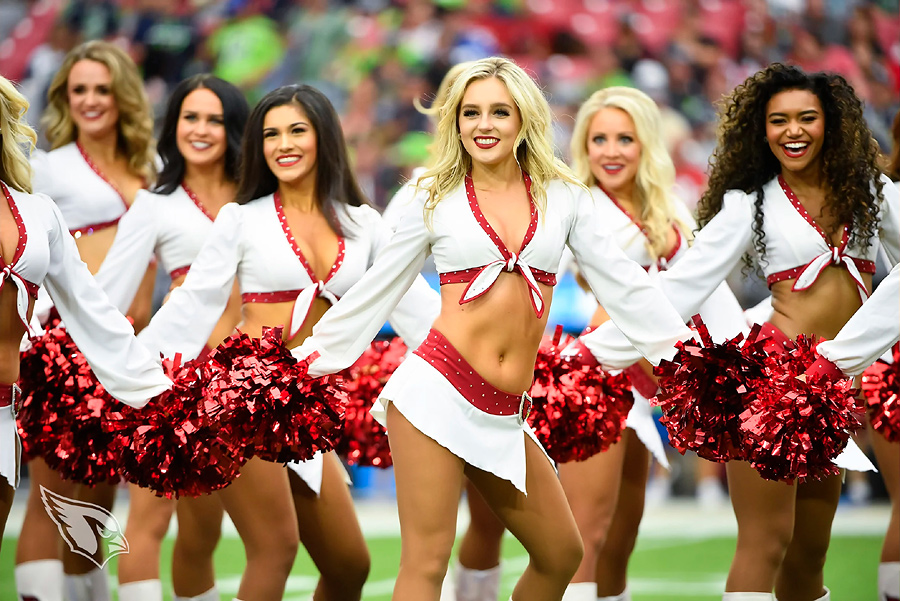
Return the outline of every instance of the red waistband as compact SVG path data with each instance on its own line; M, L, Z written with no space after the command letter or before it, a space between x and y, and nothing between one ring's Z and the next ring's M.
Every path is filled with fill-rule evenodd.
M478 409L489 414L503 416L522 414L523 420L530 410L530 398L525 395L516 395L499 390L482 378L439 331L431 329L425 341L413 352L425 360L448 380L465 399Z
M468 269L456 271L440 273L439 278L440 285L471 282L483 267L477 267ZM548 272L532 267L531 270L534 277L537 282L550 286L555 286L557 283L556 274Z
M766 352L784 352L786 344L790 341L790 338L778 328L768 322L761 324L761 328L757 340L766 339L763 348Z
M175 280L187 274L190 269L190 265L186 265L175 269L171 271L169 275L171 280Z
M298 296L302 292L302 288L297 290L291 290L267 292L242 293L241 297L243 303L268 303L289 302L296 301Z
M69 230L71 235L77 239L84 235L89 235L97 231L102 230L117 225L121 217L120 217L110 221L89 225L79 228Z
M15 384L5 384L0 386L0 408L9 407L18 400L21 395L21 389Z
M796 279L805 268L806 270L807 265L802 265L797 267L768 275L766 279L768 288L778 282L791 279ZM850 257L856 266L860 273L866 273L873 274L877 271L875 262L854 257Z

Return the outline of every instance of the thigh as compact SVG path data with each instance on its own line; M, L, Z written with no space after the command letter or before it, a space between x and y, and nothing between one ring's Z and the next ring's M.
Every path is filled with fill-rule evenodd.
M296 474L287 469L290 482L299 528L300 540L321 572L325 572L327 567L333 568L341 562L355 557L360 550L365 551L366 545L356 514L349 488L344 479L345 470L334 452L324 454L323 478L320 494L316 495Z
M616 516L626 517L639 522L643 513L645 492L650 470L650 453L632 429L627 429L624 435L626 450L621 472L621 480L619 496L616 506Z
M606 451L595 455L584 461L576 461L558 464L559 479L576 521L583 527L600 524L605 529L615 510L621 484L627 444L625 436Z
M165 536L176 505L174 500L158 496L150 490L132 484L128 486L129 492L129 511L126 529L128 536L132 536L136 531L161 539Z
M760 536L767 537L769 533L776 534L787 543L790 539L793 530L797 487L788 483L765 480L745 461L731 461L726 464L726 469L729 492L738 526L739 543L742 538Z
M841 475L835 475L821 480L811 480L797 485L795 512L794 534L791 545L803 549L804 554L821 555L823 560L829 544L832 525L839 500L842 487Z
M63 479L57 472L49 467L43 459L36 458L29 462L29 478L30 482L25 515L16 550L16 563L45 559L60 559L62 555L62 540L57 525L49 516L43 503L41 489L42 487L60 495L71 498L75 496L76 486L74 482Z
M208 548L211 554L221 535L221 528L224 511L219 491L211 494L197 497L183 497L178 500L176 506L176 512L178 524L178 540L180 545L192 548Z
M900 442L889 442L882 434L875 432L869 423L868 431L881 475L892 503L897 504L900 500Z
M1 547L6 523L14 497L15 489L4 479L0 477L0 545Z
M219 496L225 509L229 514L245 546L257 548L270 545L273 539L296 542L300 538L287 475L283 465L266 461L254 456L241 470L241 475L230 485L219 492Z
M464 461L414 427L391 403L388 407L388 433L393 461L401 533L403 558L408 561L446 555L445 566L450 554L455 535L460 495L462 491Z
M555 554L560 547L578 546L580 555L580 537L565 495L553 466L544 453L531 438L523 433L526 447L526 481L527 495L515 488L509 481L501 479L493 474L470 466L466 466L466 474L482 494L487 502L507 528L522 544L531 557L540 559Z

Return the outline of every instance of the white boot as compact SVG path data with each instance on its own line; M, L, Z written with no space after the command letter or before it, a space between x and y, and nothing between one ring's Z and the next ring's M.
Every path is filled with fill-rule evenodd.
M622 593L612 596L598 596L596 601L631 601L631 597L630 592L627 585L625 589Z
M878 571L878 583L879 601L900 601L900 562L884 562L879 564Z
M816 601L831 601L830 592L830 591L827 587L823 587L825 591L825 593L820 597L815 600Z
M455 601L457 600L454 581L454 572L449 567L443 578L439 601Z
M722 601L776 601L774 595L771 593L755 592L725 592L722 597Z
M148 579L148 580L120 583L118 589L118 597L119 601L163 601L163 596L162 585L160 579Z
M99 568L95 568L87 573L75 575L69 574L64 574L64 598L68 601L111 601L108 579L106 572Z
M499 592L501 565L485 570L469 569L456 562L454 569L454 578L457 601L493 601L497 599Z
M14 573L17 594L20 599L27 598L39 601L63 601L63 568L61 560L39 560L26 562L15 566Z
M595 582L583 582L581 583L570 583L567 587L561 601L595 601L597 598L597 588Z
M212 588L199 595L191 597L184 597L176 595L173 595L174 601L219 601L220 597L219 593L216 587L214 585Z

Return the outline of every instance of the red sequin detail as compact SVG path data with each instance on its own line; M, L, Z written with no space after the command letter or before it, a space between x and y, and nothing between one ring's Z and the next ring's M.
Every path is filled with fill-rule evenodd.
M8 276L4 273L8 268L10 274L17 274L24 284L29 295L33 298L37 298L38 290L39 286L22 278L12 267L16 265L22 256L27 245L27 232L23 220L14 200L5 183L0 180L0 186L9 207L17 228L18 236L17 243L12 260L8 264L0 254L0 289Z
M123 204L125 210L128 211L129 205L124 195L120 190L99 168L93 161L86 151L79 142L76 141L76 146L83 159L91 169L96 174L116 192Z
M666 255L657 259L657 266L658 270L663 271L667 268L668 264L675 256L681 248L682 240L681 234L677 227L673 224L673 229L676 234L676 243ZM646 239L649 240L649 234L644 225L640 222L628 211L620 203L612 194L601 186L598 186L603 192L621 212L625 214L629 219L641 232ZM651 266L643 266L648 272Z
M315 283L320 281L309 264L298 244L295 237L291 231L286 217L279 193L275 191L274 196L274 202L279 221L286 237L293 251L300 261L309 276L311 282ZM331 279L343 263L345 250L344 238L338 235L338 252L335 260L331 267L330 271L322 281L327 282Z
M871 424L873 428L891 442L900 442L900 342L892 347L892 363L879 360L865 371L862 378L862 388L865 394Z
M182 182L181 186L194 204L210 221L215 221L215 218L206 208L199 200L195 193L189 187L185 182Z
M190 269L190 265L177 268L171 271L169 275L171 280L176 280L181 277L187 275Z

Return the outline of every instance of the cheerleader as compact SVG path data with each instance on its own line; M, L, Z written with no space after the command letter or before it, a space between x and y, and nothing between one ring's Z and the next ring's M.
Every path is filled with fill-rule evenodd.
M211 75L197 75L179 83L170 96L158 144L162 167L154 193L139 191L131 208L120 220L115 240L95 278L122 311L131 305L141 283L142 274L132 266L146 264L155 256L164 270L170 274L173 289L182 284L220 209L235 198L241 139L250 110L243 95L235 86ZM161 544L176 504L136 485L129 485L130 502L126 536L129 542L129 552L118 559L119 597L120 601L162 601L163 595L158 573ZM179 519L179 536L173 552L173 580L176 596L219 599L214 584L212 553L216 537L191 536L195 521ZM239 290L235 286L231 298L207 339L207 348L213 348L230 335L240 318ZM202 532L217 529L221 523L222 509L217 496L206 496L190 500L199 510L190 514L203 521Z
M283 86L265 96L252 112L244 135L240 184L235 203L224 206L186 279L142 333L144 343L169 358L180 352L186 360L199 354L228 299L236 277L242 293L242 320L237 329L251 336L261 336L265 327L283 325L284 344L291 348L308 337L314 324L359 280L388 240L390 230L375 210L368 206L352 174L338 118L326 97L310 86ZM293 462L286 471L282 465L253 456L231 485L217 493L236 526L245 546L248 561L237 597L246 601L281 600L300 537L321 574L314 599L358 600L369 569L369 557L347 487L346 474L332 451L306 462ZM414 288L390 317L395 330L411 345L422 342L438 308L438 296L420 276Z
M329 311L294 355L311 360L310 375L333 373L348 366L376 334L381 323L415 279L430 250L441 278L442 308L427 340L400 366L387 383L373 412L387 426L393 456L402 539L401 563L393 595L394 600L438 600L454 539L458 499L466 475L500 519L525 547L531 559L512 595L516 601L560 599L582 556L581 540L552 465L525 421L531 404L528 391L563 248L568 242L598 298L644 352L666 354L674 342L691 334L638 265L628 260L599 230L591 198L572 173L556 158L549 143L552 114L536 83L519 67L507 59L491 58L473 62L453 83L440 112L432 166L419 181L420 191L401 217L391 242L359 284Z
M800 334L832 339L868 296L879 239L892 265L900 259L900 227L897 189L878 171L876 146L866 128L859 99L841 76L821 73L807 74L795 67L773 64L738 86L726 102L708 188L698 206L702 229L682 261L660 276L660 286L684 318L691 316L747 252L755 255L772 292L772 318L764 330L771 350ZM731 497L738 524L738 541L723 600L771 600L773 587L779 600L829 600L823 581L823 567L842 482L838 475L789 483L766 480L745 461L730 461L726 467ZM601 328L582 338L601 363L609 367L624 366L637 359L613 328ZM862 456L856 462L847 451L836 464L865 470L869 464Z
M114 44L92 40L68 52L48 91L48 105L42 120L52 151L34 153L34 190L46 194L56 202L77 245L80 255L92 273L97 271L115 237L117 223L135 198L136 193L155 178L152 113L137 68L128 55ZM19 595L34 597L36 588L44 589L62 578L61 552L66 570L65 586L71 598L104 600L109 597L106 574L95 566L102 564L102 550L92 562L63 548L56 525L50 520L41 502L40 486L111 509L116 489L107 483L89 487L62 480L41 458L34 458L29 467L31 487L16 555L16 582ZM129 312L137 330L149 320L155 271L142 266L131 266L146 274ZM21 432L30 431L23 419L42 420L39 408L19 415ZM44 374L23 373L23 382L40 381Z
M17 385L19 348L24 335L33 333L29 325L39 285L45 287L76 341L105 387L121 401L135 407L143 406L147 399L165 391L172 385L150 353L135 341L131 325L109 302L79 257L78 249L56 205L45 194L31 194L32 169L22 147L33 147L37 136L26 124L24 116L29 104L7 79L0 77L0 193L2 197L0 204L0 318L0 340L5 358L0 379L0 474L0 541L18 481L20 452L15 421L15 412L21 391ZM60 599L61 584L58 579L36 589L32 599Z
M571 144L573 167L580 180L590 187L602 227L611 234L629 258L638 262L653 278L683 257L691 242L696 224L686 206L671 193L674 185L674 167L663 145L658 107L647 95L633 88L613 87L596 92L582 105L576 117ZM668 465L663 444L655 424L648 399L657 393L650 365L644 360L628 369L635 403L628 415L622 439L603 452L584 460L559 464L560 479L581 534L586 552L564 599L616 601L631 600L626 585L628 561L635 544L642 515L651 453L666 469ZM745 325L741 308L725 282L721 284L699 311L717 342L739 334ZM595 327L608 319L601 306L589 324Z

